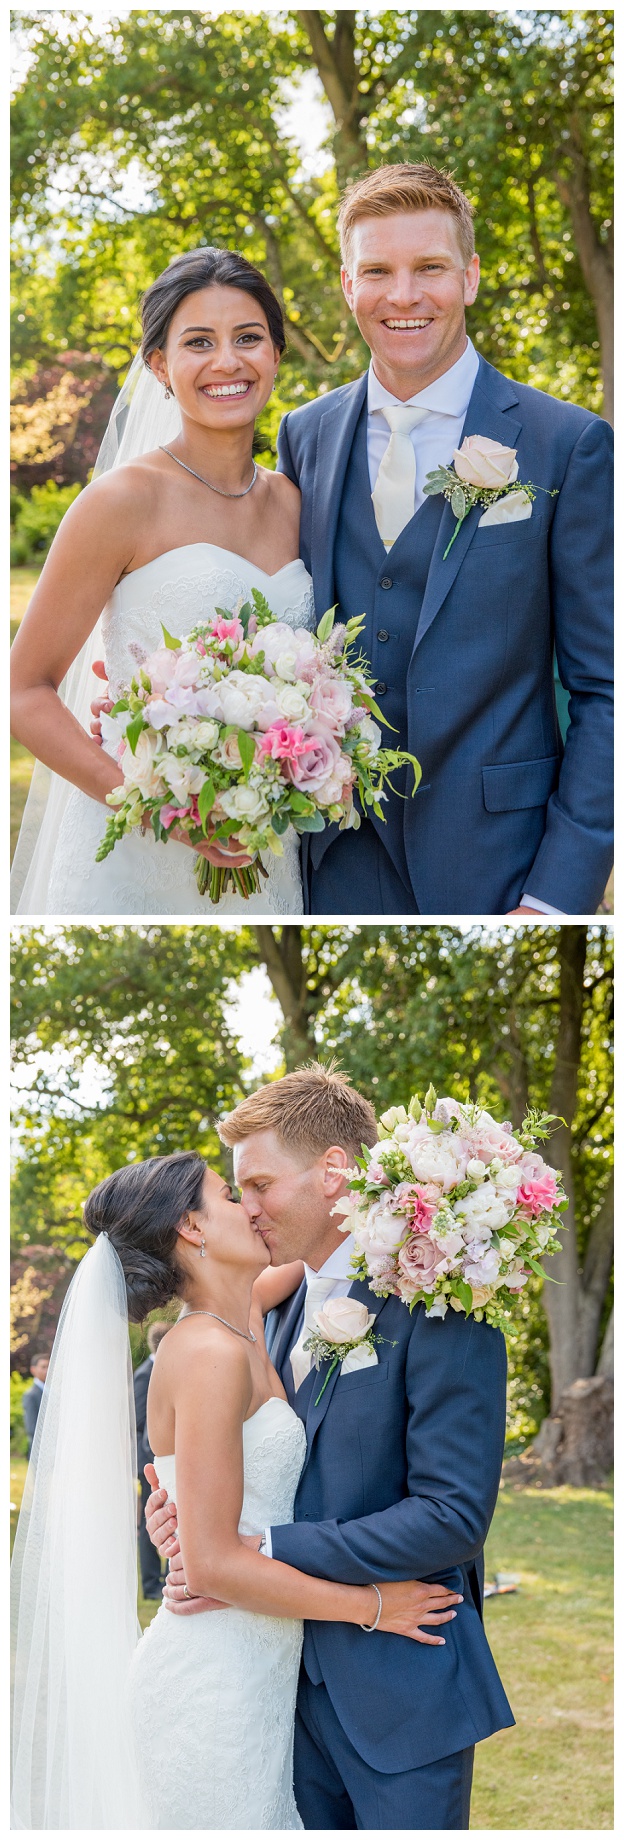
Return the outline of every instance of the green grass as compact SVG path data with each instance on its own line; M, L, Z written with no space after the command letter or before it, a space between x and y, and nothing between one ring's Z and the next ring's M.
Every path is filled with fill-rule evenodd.
M486 1601L487 1636L518 1724L477 1747L471 1824L474 1829L556 1829L607 1830L612 1828L612 1497L609 1491L512 1489L507 1485L501 1493L486 1550L486 1575L491 1579L496 1571L518 1573L521 1583L517 1594Z
M507 1484L501 1492L486 1552L486 1573L512 1572L520 1575L519 1593L485 1602L487 1636L518 1724L477 1746L471 1823L473 1830L608 1830L612 1828L612 1497L609 1491L512 1489ZM11 1462L11 1501L18 1510L27 1467L23 1458ZM144 1628L158 1607L139 1599L138 1612Z

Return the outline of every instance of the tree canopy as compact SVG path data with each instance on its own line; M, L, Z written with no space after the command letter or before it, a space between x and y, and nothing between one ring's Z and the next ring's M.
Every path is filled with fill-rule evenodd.
M573 1377L594 1372L610 1314L613 1245L612 1152L612 936L606 927L462 929L449 926L251 926L229 931L209 925L19 927L14 938L12 1027L17 1090L13 1246L22 1261L40 1246L75 1260L86 1250L80 1208L91 1185L126 1159L195 1146L212 1161L224 1155L214 1128L217 1116L237 1103L255 1077L239 1045L231 1012L232 991L245 973L264 965L276 1001L284 1068L333 1056L379 1110L435 1083L438 1090L476 1098L517 1125L529 1103L560 1114L566 1120L552 1140L552 1160L562 1168L571 1201L560 1272L562 1285L530 1286L512 1361L517 1415L536 1423L549 1392L548 1355L556 1394Z
M484 281L468 325L480 352L514 376L595 408L611 406L612 259L611 12L556 10L289 11L268 14L180 12L138 9L110 18L68 9L62 15L37 10L16 14L20 74L13 103L14 193L16 256L13 329L15 365L23 377L69 349L95 353L119 377L138 344L138 301L143 288L174 254L203 242L237 246L263 267L283 300L288 326L288 359L263 434L270 445L281 408L360 373L367 355L341 295L336 225L338 190L345 182L380 162L427 159L451 169L475 206ZM304 161L293 130L292 112L312 79L324 101L328 128L322 160Z

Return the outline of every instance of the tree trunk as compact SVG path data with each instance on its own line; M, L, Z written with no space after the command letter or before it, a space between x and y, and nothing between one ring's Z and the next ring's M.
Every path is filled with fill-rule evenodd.
M316 67L335 120L334 147L338 180L341 189L368 166L366 142L361 130L361 120L370 105L367 97L358 90L358 70L355 57L356 12L345 9L336 13L333 39L328 38L321 12L316 10L300 10L297 16L307 35Z
M561 1236L561 1250L548 1260L550 1281L544 1282L543 1299L550 1330L551 1413L556 1415L562 1390L578 1377L579 1272L574 1206L574 1181L571 1128L575 1112L582 1039L583 983L587 936L587 927L566 926L559 929L560 992L558 1033L555 1064L549 1099L549 1110L566 1121L552 1137L554 1159L561 1169L564 1188L571 1199Z
M572 116L568 156L571 162L571 172L554 174L560 196L570 213L581 269L595 309L600 344L604 399L603 412L605 419L612 423L614 412L614 278L611 248L600 241L592 214L589 176L583 151L580 127L576 118Z
M272 926L255 926L254 931L261 960L264 964L284 1017L283 1045L287 1071L292 1070L310 1058L314 1051L313 1013L308 1003L307 985L299 927L283 926L279 941Z
M613 1380L614 1376L614 1308L612 1308L605 1332L601 1351L596 1370L597 1374L602 1375Z

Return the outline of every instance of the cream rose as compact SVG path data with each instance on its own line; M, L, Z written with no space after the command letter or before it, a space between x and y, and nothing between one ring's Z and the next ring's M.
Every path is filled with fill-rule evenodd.
M155 758L160 742L144 730L139 736L134 755L128 742L124 744L120 762L125 778L129 784L139 789L146 798L153 796L157 793L160 785L160 759L156 765Z
M484 436L474 435L464 439L460 449L454 451L453 459L457 476L463 483L476 487L491 489L501 488L514 482L518 474L516 451Z
M252 825L256 824L260 818L266 815L268 808L263 792L248 784L235 787L231 790L221 794L221 803L224 810L230 818L247 822Z
M348 1296L335 1298L327 1302L323 1309L314 1313L314 1322L319 1332L327 1342L338 1345L360 1340L365 1336L375 1321L375 1314L369 1312L364 1304Z

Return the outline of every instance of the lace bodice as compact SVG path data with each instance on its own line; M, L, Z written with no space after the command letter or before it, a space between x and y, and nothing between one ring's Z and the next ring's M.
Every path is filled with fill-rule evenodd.
M258 1532L270 1524L282 1524L292 1521L295 1494L306 1450L306 1433L301 1420L284 1399L271 1398L243 1424L244 1474L244 1498L239 1526L241 1532ZM165 1488L171 1499L176 1500L174 1456L154 1456L154 1463L161 1487Z
M123 578L114 590L101 618L109 680L115 695L131 677L142 655L151 652L162 640L162 622L175 637L184 637L196 624L220 606L231 612L242 597L249 597L252 586L261 589L276 617L295 628L314 626L313 585L303 562L298 558L270 576L244 558L210 543L197 543L169 551Z
M152 833L130 832L103 862L94 862L108 814L106 807L73 788L65 806L50 872L44 912L98 915L201 916L205 921L228 914L265 916L303 914L298 838L292 830L286 834L281 858L269 852L262 858L267 874L258 893L245 902L236 894L227 895L216 909L196 889L193 851L178 842L158 843ZM209 543L198 543L171 550L123 578L114 590L102 616L103 647L112 695L131 679L142 659L162 642L162 622L175 637L183 637L218 606L230 611L256 587L264 594L277 618L293 627L314 628L313 582L300 558L270 576L239 555Z

